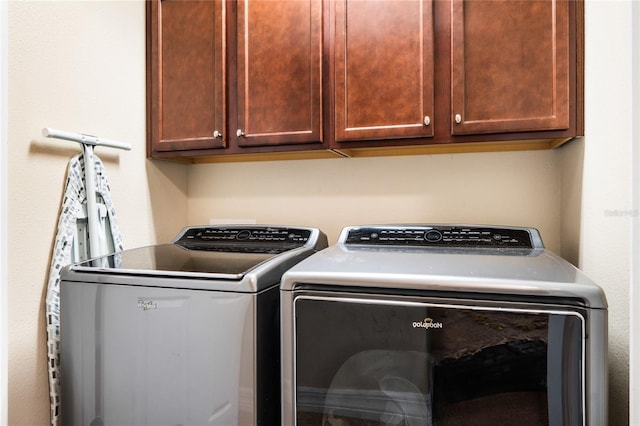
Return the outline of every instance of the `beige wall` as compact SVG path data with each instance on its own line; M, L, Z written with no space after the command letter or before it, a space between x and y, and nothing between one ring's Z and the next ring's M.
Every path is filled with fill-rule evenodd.
M9 271L8 305L9 349L9 425L47 425L49 418L45 339L44 301L47 276L68 159L80 149L75 143L43 138L40 131L44 127L87 133L132 144L133 150L128 152L97 148L96 152L104 161L126 248L168 240L186 221L186 168L181 165L148 162L145 158L145 79L144 2L9 2L8 110L9 114L8 147L9 197L8 211L10 251L8 255Z
M629 111L624 99L628 96L631 77L624 59L628 41L628 2L600 2L588 0L587 9L587 137L556 151L444 155L363 159L340 159L185 166L145 160L144 2L140 1L38 2L9 2L9 144L8 148L9 188L9 425L45 425L48 421L44 317L44 293L67 160L77 149L74 144L41 138L41 128L47 126L88 133L133 144L131 153L97 148L106 166L126 248L169 240L182 225L207 223L212 219L253 219L260 223L285 223L317 226L326 231L333 242L342 226L369 222L471 222L538 226L548 247L561 253L580 266L604 287L610 302L612 425L625 425L627 405L629 326L629 217L611 216L610 211L630 209ZM617 238L603 238L604 232Z
M297 161L193 165L189 172L189 224L207 224L212 219L249 219L261 223L280 223L315 226L325 231L333 243L343 226L370 223L448 222L502 224L535 226L542 232L549 247L559 249L560 193L557 154L553 151L490 153L377 158L307 160Z
M632 81L639 78L631 74L632 12L630 2L587 1L585 19L587 47L585 61L585 138L574 147L560 150L563 181L570 182L580 175L574 166L581 170L581 183L570 194L579 205L579 242L570 234L562 235L567 242L579 248L578 255L580 267L605 289L609 305L610 425L628 425L630 304L632 221L639 213L633 210L632 195L632 120L638 120L639 111L633 112L631 108ZM570 221L576 212L567 209L566 221Z

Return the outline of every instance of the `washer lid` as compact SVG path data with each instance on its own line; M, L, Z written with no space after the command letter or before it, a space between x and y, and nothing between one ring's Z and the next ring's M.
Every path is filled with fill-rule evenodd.
M316 229L266 226L220 226L190 227L183 229L172 243L133 249L86 261L73 265L70 269L74 271L116 275L159 276L241 281L249 274L262 277L282 273L281 268L291 266L318 249L326 247L326 237Z
M176 244L164 244L155 246L144 247L125 251L75 265L73 270L123 274L174 276L186 277L194 276L230 280L240 280L246 273L268 260L278 255L277 253L251 253L197 250L190 250Z

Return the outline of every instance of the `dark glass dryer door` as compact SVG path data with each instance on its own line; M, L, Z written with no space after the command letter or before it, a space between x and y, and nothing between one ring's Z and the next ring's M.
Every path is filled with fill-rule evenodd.
M449 304L382 300L378 298L365 299L352 297L298 296L295 301L295 399L297 424L306 426L361 425L473 425L550 425L575 426L584 424L583 358L584 317L577 312Z

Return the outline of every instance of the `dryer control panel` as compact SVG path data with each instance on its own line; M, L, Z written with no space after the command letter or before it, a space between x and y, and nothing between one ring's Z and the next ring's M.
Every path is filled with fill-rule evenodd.
M349 245L401 246L410 247L429 247L492 248L519 248L528 249L545 248L537 230L532 228L516 228L466 225L409 225L407 226L367 226L346 228L341 236L342 243Z
M304 246L308 243L311 237L311 230L302 228L245 226L239 227L217 227L194 227L185 229L173 242L190 250L266 253L278 253Z

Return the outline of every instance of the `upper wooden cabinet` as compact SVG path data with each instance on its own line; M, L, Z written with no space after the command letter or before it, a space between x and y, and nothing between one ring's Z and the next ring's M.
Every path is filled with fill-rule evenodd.
M214 1L152 0L147 3L148 45L148 109L149 155L156 158L187 157L281 150L323 148L322 113L322 4L320 0L272 0Z
M221 1L155 1L147 3L148 47L147 63L148 131L151 142L151 154L166 152L170 154L184 150L205 149L224 146L220 136L224 126L223 119L225 102L224 93L223 55L224 47L223 27L224 5Z
M477 0L471 1L453 0L452 7L451 68L451 133L456 134L468 134L569 129L569 88L569 4L565 1L548 0L530 1L496 0Z
M238 138L237 144L242 147L318 143L322 142L322 103L321 99L322 87L322 4L320 0L245 0L237 2L237 112L230 116L231 128Z
M403 153L447 152L551 148L583 134L583 2L579 0L230 0L151 0L147 2L148 22L148 154L155 158L184 158L194 161L208 161L254 154L264 156L295 152L297 157L387 155Z
M434 105L433 14L431 2L418 0L396 1L356 0L339 0L332 4L335 23L333 66L334 85L335 141L433 137L432 123Z

